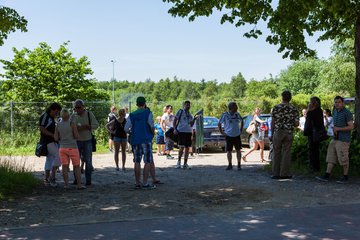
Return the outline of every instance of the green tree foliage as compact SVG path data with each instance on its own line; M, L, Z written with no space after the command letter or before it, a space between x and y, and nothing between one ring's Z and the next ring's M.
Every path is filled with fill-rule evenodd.
M249 98L253 98L257 99L257 98L266 96L270 98L276 98L278 95L277 85L270 79L261 81L257 81L253 79L248 82L245 94Z
M222 13L221 23L228 22L238 27L248 24L254 26L249 31L245 33L245 37L252 37L256 38L263 33L256 25L260 22L266 22L270 32L266 39L267 42L279 46L278 52L283 52L283 58L289 57L295 60L305 57L315 57L316 51L309 48L306 42L306 37L319 33L318 41L338 39L341 43L348 39L354 39L355 43L354 54L356 65L356 78L355 82L356 100L356 109L355 117L356 125L360 127L360 1L354 1L313 0L305 1L290 0L286 1L279 1L275 4L270 0L220 0L216 1L196 0L164 0L162 1L175 4L169 9L169 13L173 16L188 17L190 21L194 21L197 17L204 16L210 16L214 11L218 11ZM360 130L357 134L357 139L360 139Z
M236 98L240 98L245 96L245 92L247 84L245 79L241 73L238 73L238 75L231 78L231 81L229 85L229 92L228 92L230 96L229 97L234 99Z
M313 94L315 89L319 86L320 82L319 75L322 69L325 64L325 60L311 59L304 59L306 60L297 61L290 65L287 70L281 72L277 81L280 91L287 89L291 91L294 94L301 94L299 93L308 94Z
M85 99L89 101L98 100L105 100L109 99L109 95L105 91L101 90L95 89L95 81L86 78L93 73L90 67L90 63L86 57L75 59L66 47L67 43L62 44L57 51L53 52L50 46L45 43L40 43L38 47L33 50L25 49L19 50L13 47L14 55L13 61L1 60L0 61L4 66L5 74L3 76L5 80L1 87L2 95L5 101L11 100L16 101L33 101L37 102L48 101L56 101L60 102L71 101L78 98Z
M26 25L27 27L27 20L22 16L21 16L13 9L3 6L0 5L0 46L4 45L4 40L7 39L8 35L12 32L14 32L19 29L23 32L27 31Z
M354 40L348 39L343 42L336 40L332 47L332 55L325 65L320 73L319 78L320 84L318 88L317 92L328 93L326 94L335 93L347 96L355 96L355 90L353 86L355 85L355 63L353 55L354 51Z

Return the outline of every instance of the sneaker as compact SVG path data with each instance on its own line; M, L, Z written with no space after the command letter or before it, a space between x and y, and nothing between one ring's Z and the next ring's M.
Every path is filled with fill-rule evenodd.
M155 185L145 184L147 185L143 185L142 188L142 189L147 190L157 189L156 188L156 186Z
M348 178L347 178L343 176L338 180L335 182L343 184L348 183Z
M191 169L191 166L187 165L189 164L184 164L183 167L183 169Z
M317 176L316 179L324 182L328 182L329 181L329 177L325 176Z
M44 184L45 186L49 186L50 184L50 182L48 180L44 179Z
M120 168L118 167L116 167L116 171L120 171Z
M110 150L108 151L113 152L113 149L111 148L108 149Z
M52 180L50 180L50 186L52 187L56 187L57 185L56 180L54 179Z
M182 168L181 167L181 162L179 161L178 160L175 168L178 169Z
M233 168L233 166L232 165L228 165L226 169L227 170L232 170Z
M169 154L167 154L166 158L169 159L174 159L174 157Z

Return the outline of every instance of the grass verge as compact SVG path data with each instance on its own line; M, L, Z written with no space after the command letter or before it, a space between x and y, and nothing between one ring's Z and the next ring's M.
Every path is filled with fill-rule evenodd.
M30 170L25 167L25 163L20 164L10 160L12 158L8 159L0 158L0 200L9 200L13 199L17 195L31 192L39 184L39 180L34 177Z

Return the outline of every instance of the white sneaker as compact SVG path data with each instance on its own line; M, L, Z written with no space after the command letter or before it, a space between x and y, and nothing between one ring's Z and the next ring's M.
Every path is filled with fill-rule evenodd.
M191 166L187 165L189 164L184 164L183 167L183 169L191 169Z
M178 169L182 168L181 167L181 162L179 161L178 160L175 168Z

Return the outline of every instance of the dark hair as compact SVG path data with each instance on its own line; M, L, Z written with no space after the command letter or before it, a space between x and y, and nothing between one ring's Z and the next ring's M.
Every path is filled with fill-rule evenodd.
M344 98L340 96L336 96L334 99L334 101L339 99L343 102L344 102Z
M184 106L186 104L190 104L190 102L191 101L187 100L184 102Z
M331 110L329 109L325 109L324 111L330 116L332 116Z
M288 90L284 90L286 91L283 91L281 95L282 95L282 99L287 102L291 102L290 101L292 97L292 95L290 91Z
M166 109L172 108L172 105L166 105Z
M57 110L61 111L62 108L60 104L55 102L53 103L47 108L46 112L49 113L50 113L51 110Z
M229 102L228 104L228 108L230 111L233 107L237 106L236 102Z
M321 101L318 97L314 96L315 97L311 97L310 100L311 102L315 102L317 105L317 107L320 107L321 105Z

